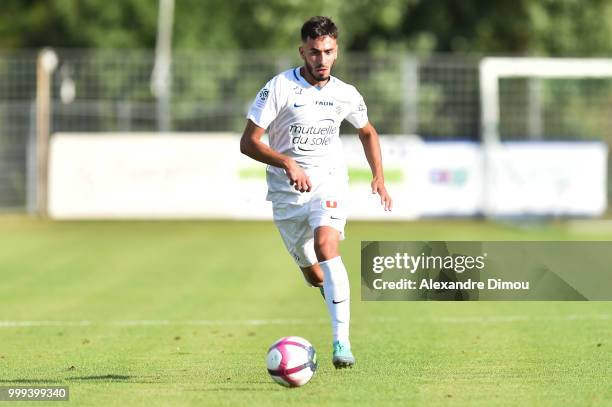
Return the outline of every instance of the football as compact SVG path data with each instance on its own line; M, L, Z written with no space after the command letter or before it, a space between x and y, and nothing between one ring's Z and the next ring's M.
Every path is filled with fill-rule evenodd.
M268 351L266 360L268 372L275 381L280 384L287 387L298 387L308 383L315 373L317 366L317 357L314 347L306 339L295 336L288 336L280 339L271 345Z

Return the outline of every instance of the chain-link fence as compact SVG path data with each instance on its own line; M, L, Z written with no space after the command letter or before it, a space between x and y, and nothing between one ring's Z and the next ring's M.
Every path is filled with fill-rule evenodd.
M381 134L417 134L428 139L459 139L480 140L479 57L444 55L421 57L398 53L366 54L342 53L333 74L356 86L365 97L371 121ZM156 101L151 92L151 77L154 61L153 52L132 50L102 50L88 51L58 50L59 64L53 75L51 132L66 131L157 131L159 118ZM173 55L170 110L171 130L181 132L242 131L248 106L265 82L279 72L301 64L296 53L272 53L267 51L211 52L179 52ZM508 138L598 138L612 141L612 80L538 80L526 78L500 80L501 136ZM36 52L0 53L0 208L24 208L28 199L28 180L35 172L35 163L27 160L35 144ZM348 127L343 127L343 132L354 132Z

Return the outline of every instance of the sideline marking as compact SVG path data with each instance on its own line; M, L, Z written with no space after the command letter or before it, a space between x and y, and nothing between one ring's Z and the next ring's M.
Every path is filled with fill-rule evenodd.
M279 325L324 324L330 323L326 317L317 319L259 319L237 320L127 320L101 321L86 320L76 321L54 321L50 320L28 321L0 321L0 328L41 327L77 327L100 326L173 326L177 325L196 326L239 326L243 325L252 326ZM569 314L561 316L534 316L522 315L488 316L442 317L407 319L403 322L458 324L481 323L527 322L548 321L607 321L612 319L610 314ZM362 320L362 322L393 323L403 321L399 318L391 317L376 317Z

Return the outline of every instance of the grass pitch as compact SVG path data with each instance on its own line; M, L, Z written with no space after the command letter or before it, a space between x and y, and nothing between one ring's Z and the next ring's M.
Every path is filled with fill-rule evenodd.
M471 303L361 302L359 298L359 240L522 240L611 239L612 232L575 229L562 225L522 228L467 221L431 221L389 224L349 223L342 253L352 280L352 342L358 365L350 370L336 371L331 364L330 329L325 306L317 290L307 288L271 222L52 222L4 216L0 220L0 386L64 385L70 387L70 405L133 406L181 405L316 406L394 405L461 406L612 406L612 302L475 302ZM311 341L319 353L319 369L310 383L300 389L286 389L274 383L266 374L264 358L269 343L284 335L300 335Z

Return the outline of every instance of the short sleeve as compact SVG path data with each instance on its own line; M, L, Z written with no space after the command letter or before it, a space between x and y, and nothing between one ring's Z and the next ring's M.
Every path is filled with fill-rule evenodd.
M275 86L276 80L272 79L260 90L252 104L246 118L251 120L258 126L266 129L278 114L279 110Z
M359 92L353 87L354 94L351 98L351 110L346 118L354 127L358 129L362 128L367 125L369 120L367 114L367 108L363 98Z

